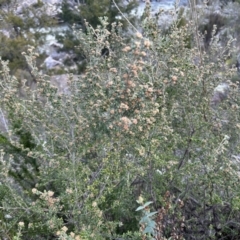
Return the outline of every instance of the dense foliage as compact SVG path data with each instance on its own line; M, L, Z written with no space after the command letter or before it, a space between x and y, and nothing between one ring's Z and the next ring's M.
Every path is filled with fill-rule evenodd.
M179 19L174 22L166 32L158 28L158 19L161 13L151 17L149 4L147 4L142 24L143 34L130 25L132 31L131 40L123 33L121 24L112 23L110 30L108 18L99 18L101 24L95 28L86 23L86 31L74 30L74 35L79 41L79 47L83 50L87 60L86 71L77 78L69 74L69 94L59 94L56 88L50 85L49 76L42 74L36 66L37 53L35 47L29 47L22 53L31 72L37 82L37 88L33 90L24 84L24 79L20 79L10 73L7 60L1 59L1 90L0 94L1 116L7 130L0 135L0 180L0 234L3 239L162 239L233 239L239 239L240 204L239 173L239 141L240 131L239 92L238 85L230 81L237 70L224 64L231 54L232 38L225 47L221 47L216 37L209 41L207 51L203 51L204 41L196 32L196 21L190 21L179 26ZM228 97L223 101L212 101L215 87L224 82L228 84ZM21 81L26 96L19 99L19 81ZM106 47L110 53L103 56L102 51Z
M21 6L18 0L10 0L1 2L0 3L1 29L0 34L0 54L3 60L9 60L9 66L12 73L14 73L20 69L29 71L25 60L21 53L21 52L26 51L28 45L38 46L44 42L45 38L44 34L39 32L41 28L45 27L46 28L52 26L55 22L55 20L46 14L46 8L40 4L34 4L31 8L27 7Z
M131 1L127 1L127 4L120 0L102 0L100 5L99 0L86 0L84 4L80 5L80 10L82 19L86 20L91 26L95 27L100 24L100 22L99 17L103 17L103 15L107 17L110 24L114 22L119 21L122 23L124 28L126 27L127 23L126 19L123 17L121 13L124 13L126 17L128 17L130 21L133 21L136 17L132 14L136 8L138 2L135 0ZM109 29L112 26L108 26Z

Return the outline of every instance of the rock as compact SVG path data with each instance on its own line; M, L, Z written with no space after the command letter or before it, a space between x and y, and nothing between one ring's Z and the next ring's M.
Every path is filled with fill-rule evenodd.
M58 93L61 94L70 94L70 90L69 88L68 81L70 77L68 74L64 74L60 75L54 75L50 77L50 83L54 86L58 88ZM73 75L73 80L77 80L78 76L79 75Z
M49 56L51 57L55 60L62 62L70 58L69 54L68 54L65 52L54 52Z
M55 60L59 61L63 63L64 60L65 62L65 60L70 58L69 54L65 52L61 51L61 49L63 46L63 45L56 42L55 42L51 44L50 44L49 48L46 52L47 54Z
M62 0L42 0L43 4L43 9L44 7L45 13L49 16L56 16L60 11L59 5L60 6L62 2ZM16 14L22 14L23 10L32 6L36 4L38 4L38 0L18 0L16 4L17 6L16 10Z
M8 127L9 125L8 121L2 109L0 109L0 131L1 133L5 133L9 131Z
M229 85L226 83L222 83L218 85L214 90L213 96L211 100L211 105L214 107L218 106L221 102L227 98L229 91Z
M45 3L51 4L55 5L58 5L62 3L62 0L41 0Z
M5 37L10 38L11 33L10 35L10 33L11 32L5 29L1 29L0 32L1 35L2 33Z
M16 14L22 14L23 10L24 9L25 9L33 5L38 3L38 0L25 0L20 2L19 1L18 6L16 10Z
M48 56L45 60L42 66L46 66L46 67L48 70L53 69L60 66L61 67L63 67L64 66L62 62L54 59L50 56Z

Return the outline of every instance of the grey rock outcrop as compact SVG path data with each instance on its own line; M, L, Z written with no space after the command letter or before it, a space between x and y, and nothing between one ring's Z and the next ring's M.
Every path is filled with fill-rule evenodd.
M33 5L38 3L38 0L25 0L20 3L19 1L16 11L16 14L22 14L23 10L27 8L32 6Z
M1 108L0 110L0 133L4 133L8 132L8 126L9 124L7 119L5 115L3 110Z
M213 96L211 100L211 105L214 107L218 106L221 102L227 98L229 91L229 85L226 83L222 83L220 84L214 89Z
M48 56L45 60L42 66L45 66L48 70L53 69L57 67L58 69L58 67L62 67L64 66L62 62L54 59L50 56Z

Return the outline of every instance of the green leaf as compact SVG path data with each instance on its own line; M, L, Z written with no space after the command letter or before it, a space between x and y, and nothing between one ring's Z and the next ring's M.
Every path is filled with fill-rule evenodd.
M150 217L158 213L157 211L153 212L152 212L148 214L147 213L147 217Z
M150 201L146 203L142 206L140 206L135 210L137 211L141 210L145 208L152 203L154 202Z
M152 226L148 226L144 229L143 233L145 234L149 233L150 234L154 234L154 228Z

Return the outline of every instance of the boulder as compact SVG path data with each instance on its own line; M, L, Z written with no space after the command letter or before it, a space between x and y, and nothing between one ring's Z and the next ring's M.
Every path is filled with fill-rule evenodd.
M22 14L23 10L24 9L25 9L33 5L38 3L38 0L25 0L20 2L19 0L17 7L18 6L16 10L16 14Z
M69 54L68 54L65 52L55 52L51 53L50 57L51 57L55 60L62 62L65 61L65 60L70 58Z
M46 9L45 13L50 16L55 16L59 13L60 9L59 6L61 5L62 1L63 0L42 0L42 1L44 5L43 7ZM17 6L16 10L16 14L22 14L23 10L32 6L36 4L38 4L38 0L22 0L24 1L18 0L16 4Z
M54 59L50 56L48 56L45 60L42 66L45 66L48 70L53 69L57 67L62 67L64 66L62 62Z
M11 34L10 31L9 31L5 29L1 29L0 32L0 34L4 35L5 37L10 38Z
M0 131L1 133L5 133L8 132L9 128L8 130L9 125L8 121L2 109L0 109Z
M52 42L54 43L51 43L46 52L47 54L55 60L59 61L63 63L64 60L65 62L65 60L70 58L69 54L65 52L61 51L61 50L63 46L62 44L56 42Z
M229 91L229 85L226 83L222 83L218 85L214 90L213 96L211 100L211 105L214 107L218 106L221 102L227 98Z

